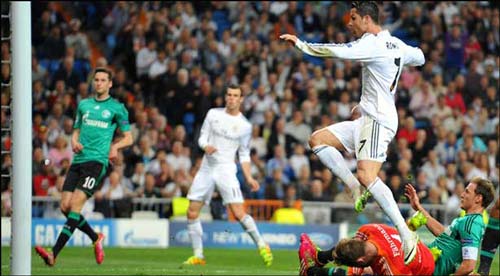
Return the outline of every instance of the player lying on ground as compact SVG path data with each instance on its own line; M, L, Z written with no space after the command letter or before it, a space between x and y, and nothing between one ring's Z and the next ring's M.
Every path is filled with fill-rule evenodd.
M306 234L301 234L301 243L299 251L300 271L301 276L354 275L363 275L367 274L380 275L432 275L434 268L434 256L426 245L419 241L415 260L409 265L404 264L403 252L401 250L401 241L398 232L395 228L382 224L368 224L359 228L354 237L341 240L336 246L329 250L321 251ZM348 270L338 267L323 268L323 266L329 262L333 262L339 265L349 266Z

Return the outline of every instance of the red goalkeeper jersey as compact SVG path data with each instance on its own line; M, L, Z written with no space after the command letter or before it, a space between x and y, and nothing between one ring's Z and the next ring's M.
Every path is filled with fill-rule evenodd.
M356 238L370 242L376 246L378 250L378 256L370 267L375 275L432 275L435 267L433 257L429 249L421 242L419 242L417 254L413 262L406 266L404 263L404 255L401 249L401 239L396 229L382 224L368 224L359 228L356 234ZM348 268L348 275L362 275L364 268L353 267Z

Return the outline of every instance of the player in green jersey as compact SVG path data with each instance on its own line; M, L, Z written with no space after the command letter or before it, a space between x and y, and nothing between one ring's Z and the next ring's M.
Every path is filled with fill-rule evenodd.
M40 246L35 247L37 254L41 256L47 265L53 266L57 256L71 236L76 228L87 234L93 242L96 261L100 265L104 258L103 244L104 235L96 233L80 213L84 204L100 186L103 178L108 168L108 164L116 158L119 150L133 143L127 111L124 105L110 96L109 92L112 85L112 74L110 70L103 68L96 68L93 81L95 93L95 97L83 100L78 105L72 138L72 148L75 154L64 183L60 206L62 213L68 218L53 248L49 251ZM118 126L123 134L122 138L113 143L113 136Z
M435 266L434 275L467 275L472 272L476 265L477 260L482 237L486 226L483 220L483 211L494 199L494 189L491 181L478 177L474 177L469 183L461 196L461 208L466 212L465 216L455 218L449 226L445 228L442 224L432 217L421 205L416 191L412 185L407 184L405 190L405 194L410 201L412 208L417 211L417 216L409 220L410 224L419 226L425 224L432 233L437 238L427 246L431 249L436 248L441 251L441 255L436 261ZM423 223L412 221L420 217Z

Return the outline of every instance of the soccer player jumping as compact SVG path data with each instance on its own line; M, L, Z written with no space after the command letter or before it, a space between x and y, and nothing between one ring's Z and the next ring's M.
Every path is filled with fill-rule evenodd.
M371 194L396 227L403 241L404 261L408 265L415 257L417 248L418 236L408 228L393 197L391 190L377 176L386 157L386 151L397 130L398 124L398 118L394 97L399 78L404 65L419 66L424 65L425 59L423 53L419 48L411 47L381 28L379 24L379 10L377 4L373 1L354 2L350 14L349 29L358 40L344 44L317 44L305 42L290 34L283 34L279 38L293 43L295 47L307 54L320 57L329 57L362 62L362 92L359 107L363 116L353 121L347 121L334 124L313 133L310 138L309 143L314 152L324 164L350 188L356 201L355 208L357 212L361 212L368 198ZM357 178L351 173L344 160L340 151L355 152L357 160ZM363 195L359 196L360 183L368 189Z
M58 255L72 235L76 227L88 235L93 242L96 261L99 265L103 262L104 254L102 243L104 238L104 234L96 234L89 224L80 213L85 203L99 188L106 173L109 162L114 160L117 156L119 149L129 146L133 143L127 111L123 104L114 99L109 95L109 91L112 86L112 73L106 68L96 68L93 81L96 97L83 100L78 105L72 138L72 147L75 154L64 183L60 206L62 213L68 218L51 252L40 246L35 247L36 252L49 266L53 266ZM125 136L112 144L113 136L118 125Z

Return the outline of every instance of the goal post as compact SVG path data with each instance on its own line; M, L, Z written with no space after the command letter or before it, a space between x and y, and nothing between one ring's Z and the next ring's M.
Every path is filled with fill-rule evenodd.
M11 233L12 237L11 268L11 275L31 275L31 226L32 220L31 216L32 182L32 86L31 57L32 53L31 36L31 3L26 1L20 2L12 1L10 9L11 31L12 38L11 42L12 56L11 60L12 72L11 76L12 82L12 119L11 123L12 129L12 218Z

